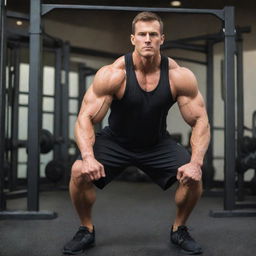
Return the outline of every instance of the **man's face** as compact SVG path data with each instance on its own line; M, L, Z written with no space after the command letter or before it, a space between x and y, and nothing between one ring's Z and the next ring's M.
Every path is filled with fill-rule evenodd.
M160 49L160 45L162 45L164 41L164 36L160 31L160 23L157 21L138 21L135 25L135 29L134 36L132 33L131 38L131 43L135 46L135 50L143 57L149 57L153 56L157 53L158 53Z

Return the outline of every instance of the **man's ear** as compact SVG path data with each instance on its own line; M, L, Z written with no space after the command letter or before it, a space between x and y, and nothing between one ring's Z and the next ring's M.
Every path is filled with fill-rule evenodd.
M132 45L135 45L134 41L135 39L134 35L132 33L130 37L130 38Z
M161 46L163 44L165 39L165 35L163 34L161 34Z

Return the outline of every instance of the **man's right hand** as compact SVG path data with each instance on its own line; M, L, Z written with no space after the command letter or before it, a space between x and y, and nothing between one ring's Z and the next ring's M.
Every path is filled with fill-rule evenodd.
M84 158L82 161L82 176L83 174L88 182L100 179L100 178L105 177L105 173L104 166L100 163L92 156L87 156L85 160Z

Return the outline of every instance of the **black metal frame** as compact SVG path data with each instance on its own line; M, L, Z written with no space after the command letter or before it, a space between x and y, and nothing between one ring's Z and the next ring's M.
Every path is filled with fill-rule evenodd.
M11 64L13 68L13 70L9 70L12 79L9 79L9 82L13 82L12 87L13 93L11 105L12 112L11 121L11 126L12 124L11 131L12 139L14 144L17 145L18 141L18 120L19 110L18 106L19 102L19 84L20 72L19 68L20 60L20 48L18 47L14 47L11 52L13 53L11 55L12 59ZM17 183L17 176L18 154L18 150L16 147L12 147L11 149L10 162L11 166L10 179L8 176L8 180L9 190L13 191Z
M70 50L70 46L68 42L65 42L63 46L63 69L65 72L64 80L61 87L62 87L61 94L61 99L62 115L61 126L64 143L61 144L61 153L62 161L65 166L68 166L69 150L69 114L68 116L69 110L69 68ZM68 172L64 172L64 184L68 184L69 183L69 179Z
M235 36L234 13L234 7L226 7L222 10L189 9L160 8L129 7L109 6L68 5L50 5L42 4L42 16L55 8L68 9L100 10L137 11L170 12L171 13L181 13L211 14L216 16L223 21L225 41L225 87L226 91L225 96L225 187L224 210L223 214L225 215L226 210L230 216L230 211L235 210L235 161L236 157L235 148L236 145L235 140L235 91L234 87L235 81L234 65L235 45Z
M6 55L6 34L5 29L6 9L5 2L4 0L0 0L0 210L5 210L6 206L6 203L4 191L4 159L5 147L4 149L5 141L5 99L6 79L6 63L5 59Z
M40 139L41 118L42 112L41 114L42 78L41 76L42 72L41 63L42 55L42 51L41 24L37 22L40 15L41 9L41 5L36 1L31 1L30 22L30 38L29 61L30 65L29 72L29 98L28 121L28 167L27 171L28 187L28 211L39 211L39 202L38 197L35 196L35 191L38 196L39 186L40 155L40 144L39 137ZM34 58L34 56L38 56L38 58Z
M54 135L57 137L61 137L61 96L62 98L61 91L61 72L62 66L61 68L62 56L62 50L61 48L57 48L55 54L55 87L54 92L55 96L54 105ZM58 161L61 157L61 149L59 144L55 144L54 146L53 159Z
M225 41L225 130L225 188L224 211L218 212L212 212L212 216L239 216L243 215L235 209L235 161L236 157L235 148L236 145L235 140L235 91L234 84L235 80L234 73L235 37L234 12L234 7L226 7L221 10L195 9L156 8L140 7L101 6L81 5L57 5L41 4L41 0L30 0L30 81L29 110L30 108L28 130L29 139L28 148L29 152L28 157L28 174L29 178L28 189L29 193L28 202L28 207L29 211L38 211L39 207L38 200L39 195L38 182L39 156L39 146L40 110L38 105L41 87L40 69L41 61L41 40L42 36L41 29L41 16L56 8L67 9L114 11L132 11L136 12L141 11L166 12L172 13L193 14L207 14L214 15L223 22ZM1 132L1 141L3 141L3 135ZM1 120L3 119L3 115L1 115ZM3 114L2 108L0 113Z
M30 48L30 65L34 65L38 68L34 72L34 76L32 76L30 71L29 88L29 95L34 97L29 97L28 122L33 123L33 127L28 125L28 135L28 151L31 158L37 159L37 165L33 166L34 162L28 161L28 170L27 179L28 183L27 198L27 211L6 211L6 201L7 195L3 194L0 199L2 204L0 215L0 219L51 219L57 217L56 213L49 211L39 211L39 207L38 194L36 198L34 192L39 190L39 177L40 163L39 158L40 154L39 143L40 136L38 136L41 125L41 102L42 96L41 87L33 87L33 81L37 79L41 80L41 62L35 62L32 56L34 52L41 54L41 39L34 37L36 29L36 23L32 22L36 17L36 13L32 11L30 18L31 22L30 31L30 40L39 40L37 44ZM4 24L1 30L5 36L1 38L1 44L3 44L3 55L1 51L1 56L4 56L0 69L3 70L3 77L1 73L1 85L5 93L6 82L5 81L5 67L6 63L5 59L7 35ZM21 15L18 13L6 12L6 7L2 5L1 1L1 15L4 11L2 18L11 17L27 19L27 15ZM32 143L36 143L38 146L36 151L30 151ZM5 129L5 117L1 112L1 117L4 120L1 124L1 129ZM15 92L15 99L14 104L18 105L18 99ZM5 152L4 145L1 140L1 151ZM18 59L14 59L14 64L17 70ZM14 84L18 84L18 76L15 76ZM4 102L5 96L1 94L0 100ZM14 113L13 118L13 122L18 122L15 119L16 115ZM13 161L12 168L15 164L15 159L10 159ZM5 109L1 107L0 111L4 113ZM5 181L1 176L1 182ZM36 106L35 108L31 108L31 105ZM18 110L17 106L12 109ZM5 153L0 152L2 157ZM31 114L36 111L36 115ZM12 174L16 171L12 169ZM40 7L38 10L40 16ZM12 127L18 127L17 124ZM17 85L16 90L19 90ZM18 132L15 130L14 134ZM0 166L3 167L2 162ZM1 168L1 175L3 173ZM14 158L15 158L15 154L13 154ZM32 5L34 4L32 0ZM36 130L39 132L34 132ZM2 133L1 138L2 140Z
M241 35L238 35L237 42L237 157L239 158L241 157L241 153L239 149L239 146L243 139L244 135L244 98L243 77L243 53L242 55L243 49L243 41ZM244 198L244 173L238 170L238 168L237 167L238 179L238 200L243 202Z
M208 9L192 9L178 8L180 9L174 8L160 8L142 7L120 6L108 6L86 5L78 5L52 4L42 4L42 15L44 15L55 9L69 9L88 10L109 11L131 11L138 12L142 11L161 12L173 13L190 14L208 14L213 15L218 17L219 19L224 20L224 13L226 13L222 10Z
M206 155L206 162L208 167L213 166L213 140L214 142L213 135L214 113L213 109L214 95L214 77L213 72L214 74L213 65L214 65L213 60L214 62L213 50L215 42L208 39L207 44L207 81L206 100L209 123L211 124L210 129L212 138L209 145ZM210 184L207 184L207 181L205 185L206 190L210 188Z

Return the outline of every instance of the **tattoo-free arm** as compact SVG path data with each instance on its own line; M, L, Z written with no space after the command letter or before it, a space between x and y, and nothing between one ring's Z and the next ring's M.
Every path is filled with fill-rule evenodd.
M94 123L98 123L103 119L108 110L112 100L112 97L108 95L98 96L94 91L94 84L88 90L84 97L80 111L77 120L75 124L75 136L76 142L83 158L85 158L88 156L94 156L93 150L93 146L95 142Z
M75 126L75 135L76 141L82 156L82 167L81 172L85 177L87 181L91 181L100 179L101 177L105 177L105 173L104 166L94 158L93 146L95 142L95 136L93 124L101 121L107 112L111 103L113 96L120 86L124 77L124 72L118 69L112 68L111 66L107 66L99 70L96 75L93 83L88 90L85 95L82 104Z
M93 124L99 122L103 119L107 112L109 108L113 98L113 96L120 87L125 77L124 71L109 66L105 66L98 71L94 79L93 83L87 91L84 97L82 104L75 126L75 136L77 144L83 157L90 156L94 156L93 151L93 147L95 140L95 135L94 131Z
M179 93L177 99L180 111L185 121L191 126L192 130L190 141L191 146L192 150L191 162L193 162L202 167L204 157L208 147L210 139L210 130L207 113L205 107L204 101L202 96L198 89L197 82L192 72L185 69L183 72L185 77L183 81L185 83Z

